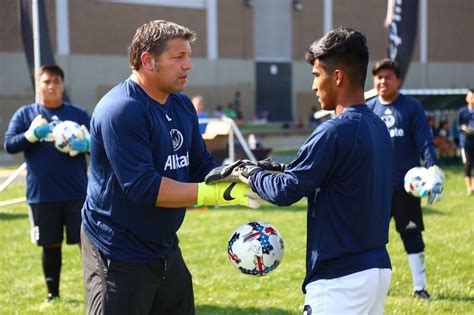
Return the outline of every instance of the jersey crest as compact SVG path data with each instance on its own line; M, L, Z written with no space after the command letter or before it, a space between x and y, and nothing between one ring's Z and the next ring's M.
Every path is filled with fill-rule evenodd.
M170 132L170 134L172 141L173 146L173 150L176 151L180 149L183 143L183 137L182 133L178 130L177 129L172 129Z
M404 135L404 130L401 128L397 128L395 127L396 121L395 117L393 114L392 110L388 107L384 112L381 118L386 125L390 135L392 138L397 137L403 137Z

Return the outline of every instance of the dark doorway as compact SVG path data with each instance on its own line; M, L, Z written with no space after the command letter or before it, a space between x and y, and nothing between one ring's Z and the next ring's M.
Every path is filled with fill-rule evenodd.
M291 63L271 62L256 62L256 110L259 117L266 114L269 121L292 121L292 99L291 95L292 87Z

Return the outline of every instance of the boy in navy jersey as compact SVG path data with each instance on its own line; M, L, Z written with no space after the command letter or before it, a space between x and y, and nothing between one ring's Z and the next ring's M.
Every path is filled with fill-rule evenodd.
M201 182L205 175L217 165L207 151L200 132L196 112L189 98L179 92L183 91L191 68L191 43L195 36L194 32L180 25L162 20L155 20L140 26L134 36L130 48L131 77L110 90L97 104L91 122L91 140L90 177L86 200L83 210L83 227L81 234L83 245L83 264L88 314L173 314L186 315L195 313L191 275L182 257L176 233L184 219L186 208L195 205L241 205L257 207L256 201L250 198L251 192L249 187L243 184L206 185Z
M460 145L463 163L464 163L464 177L468 196L472 196L474 193L474 183L472 180L472 174L471 174L474 163L474 88L467 93L466 98L467 105L459 109L457 117L457 126L460 133Z
M396 62L389 59L383 59L374 65L372 72L374 79L374 86L379 96L368 101L368 105L385 122L390 134L395 156L394 161L394 189L391 208L391 214L394 218L397 230L400 235L407 253L413 280L414 296L424 299L431 299L426 287L424 243L421 234L424 229L421 206L421 200L408 194L404 189L404 177L408 170L420 164L420 155L423 159L425 165L429 170L430 174L442 173L436 165L437 161L425 111L417 100L399 93L399 88L401 84L400 71ZM442 195L442 183L429 192L428 204L436 203Z
M393 154L389 135L384 123L366 106L363 91L368 61L368 50L365 37L359 32L346 28L340 28L330 32L309 47L305 57L312 67L314 77L313 90L324 110L335 110L337 117L319 125L303 145L295 158L286 168L281 166L279 173L264 171L271 168L263 160L256 164L247 162L235 163L222 171L224 175L232 168L230 177L220 179L246 182L264 199L276 205L289 206L304 197L308 200L306 275L303 284L305 295L304 314L382 314L391 276L391 265L387 249L392 181ZM219 177L215 170L207 178ZM278 171L279 165L271 165Z
M89 144L87 139L80 140L76 139L73 143L73 150L83 153L73 157L57 150L52 141L42 141L52 132L51 128L55 121L71 120L76 122L84 128L89 128L90 118L86 111L79 107L62 101L62 97L64 89L64 73L58 65L45 65L40 68L37 74L37 90L39 94L40 102L24 106L17 110L11 120L5 135L4 147L7 152L12 154L23 152L27 166L27 202L30 208L31 236L33 242L43 247L42 264L48 291L47 303L53 303L58 301L62 255L63 228L66 228L67 244L80 244L81 209L86 195L87 179L87 167L85 154L88 150Z

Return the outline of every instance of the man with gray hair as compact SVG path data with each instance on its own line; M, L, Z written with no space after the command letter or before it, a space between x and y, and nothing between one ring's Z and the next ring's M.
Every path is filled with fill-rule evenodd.
M208 152L200 133L196 112L189 98L179 92L183 91L191 68L191 44L196 33L184 27L168 21L156 20L145 24L137 29L130 48L131 77L115 87L104 96L96 106L91 122L90 178L87 196L82 212L83 226L81 237L83 248L83 264L88 314L173 314L186 315L195 313L193 291L191 275L181 255L177 233L184 219L186 208L195 205L242 205L257 208L258 203L253 197L249 187L243 184L206 185L202 182L206 174L217 165Z

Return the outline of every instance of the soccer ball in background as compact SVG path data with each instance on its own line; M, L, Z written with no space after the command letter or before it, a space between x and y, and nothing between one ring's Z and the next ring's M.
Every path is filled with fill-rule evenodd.
M52 135L55 147L60 151L64 153L70 153L71 149L71 143L74 139L78 139L82 140L85 136L84 132L78 123L71 121L67 120L59 123L55 126L52 132Z
M414 167L407 172L404 178L404 187L405 191L415 197L422 198L428 195L429 190L427 186L428 182L428 170L424 167Z
M232 234L228 242L228 257L232 264L243 273L259 277L264 276L276 268L282 261L284 253L284 242L277 230L269 224L262 222L249 222L238 227Z

